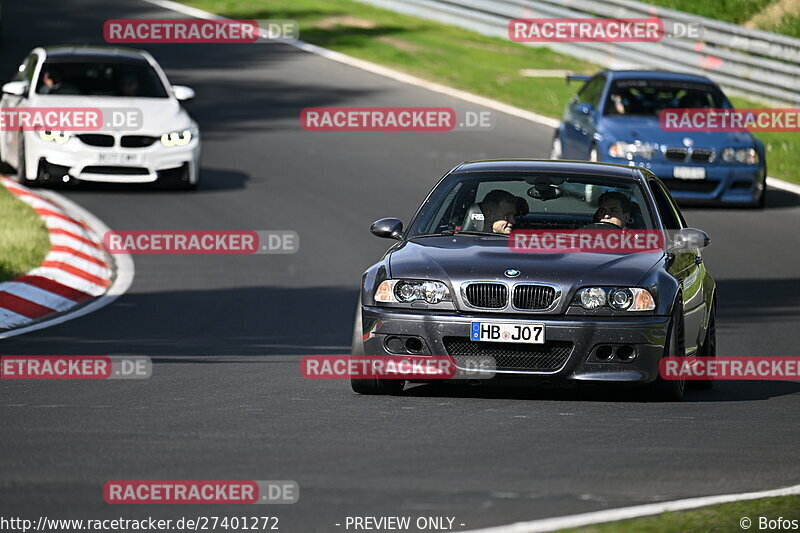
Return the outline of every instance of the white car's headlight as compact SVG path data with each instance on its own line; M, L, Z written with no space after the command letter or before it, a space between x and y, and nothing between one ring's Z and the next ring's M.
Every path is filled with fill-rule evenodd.
M721 157L724 162L731 162L735 161L742 164L758 164L760 160L758 153L754 148L737 149L729 147L722 150Z
M645 142L637 140L631 143L621 141L611 144L608 151L608 155L615 158L621 158L631 160L635 157L646 159L652 159L653 155L658 148L658 144Z
M580 289L577 293L573 303L589 310L593 310L603 307L609 307L614 310L627 311L651 311L655 309L655 302L651 293L646 289L631 287L589 287Z
M70 136L70 132L55 131L51 131L39 130L38 133L40 138L45 141L51 142L55 142L59 144L64 144L69 140Z
M168 133L164 133L161 137L161 144L166 147L177 146L184 146L188 144L196 134L190 129L184 129L186 130L173 131Z
M384 280L375 292L375 299L377 302L392 303L408 303L420 300L431 304L435 304L447 301L451 301L450 291L446 284L438 281L424 280Z

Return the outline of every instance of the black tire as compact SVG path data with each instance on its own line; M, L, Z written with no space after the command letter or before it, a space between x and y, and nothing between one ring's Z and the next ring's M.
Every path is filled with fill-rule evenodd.
M716 307L715 303L712 307L705 339L698 353L699 356L704 357L716 357L716 328L715 323ZM711 390L716 382L712 379L708 379L706 380L693 380L689 382L692 388L702 390Z
M550 159L556 160L559 159L563 159L563 145L557 132L553 139L551 145Z
M683 315L679 307L681 300L679 298L676 304L676 309L671 320L665 345L664 352L664 356L679 357L685 357L685 346L683 337L684 333L683 322ZM678 402L682 400L686 386L686 382L684 379L676 380L665 380L659 375L656 379L650 386L650 395L653 400L664 402Z
M354 392L365 395L397 395L402 393L405 384L405 380L399 379L393 379L389 380L373 378L363 379L355 378L351 378L351 387ZM356 315L353 331L353 336L351 350L351 355L356 356L364 356L363 335L360 298L357 306Z
M761 193L755 207L758 209L765 209L767 204L767 191L768 189L765 183Z
M22 185L28 185L26 177L26 168L24 147L23 138L22 134L20 134L18 142L18 158L17 163L16 174L15 178L18 183Z

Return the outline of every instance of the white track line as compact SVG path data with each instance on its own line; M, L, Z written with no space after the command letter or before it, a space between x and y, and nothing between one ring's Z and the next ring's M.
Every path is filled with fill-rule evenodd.
M800 494L800 484L780 489L756 492L711 496L656 503L587 513L561 517L537 520L475 530L466 531L463 533L533 533L548 532L556 530L581 527L597 524L655 515L668 512L689 510L712 505L765 498Z
M559 127L560 121L492 99L432 82L367 61L298 40L281 40L279 41L307 52L315 54L340 63L392 79L404 83L449 96L526 120L550 127L555 128ZM170 0L142 0L147 3L197 18L211 20L227 20L227 18L201 9L177 3ZM767 177L768 186L794 193L800 195L800 186L772 177Z

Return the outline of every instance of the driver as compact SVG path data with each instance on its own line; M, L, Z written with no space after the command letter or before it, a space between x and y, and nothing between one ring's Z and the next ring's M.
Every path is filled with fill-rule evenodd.
M481 207L484 217L483 231L491 231L495 233L510 234L519 209L518 197L506 191L500 189L496 189L489 192L484 198Z
M596 212L594 218L594 222L599 222L613 224L617 226L621 229L625 227L630 219L632 207L632 201L624 194L617 191L609 191L602 194L599 199L599 208Z

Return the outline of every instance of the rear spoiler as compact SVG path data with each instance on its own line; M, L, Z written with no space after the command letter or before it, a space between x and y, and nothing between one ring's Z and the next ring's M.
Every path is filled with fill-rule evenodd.
M579 81L583 82L587 81L593 77L592 75L580 74L568 74L566 77L567 83L569 83L573 81Z

